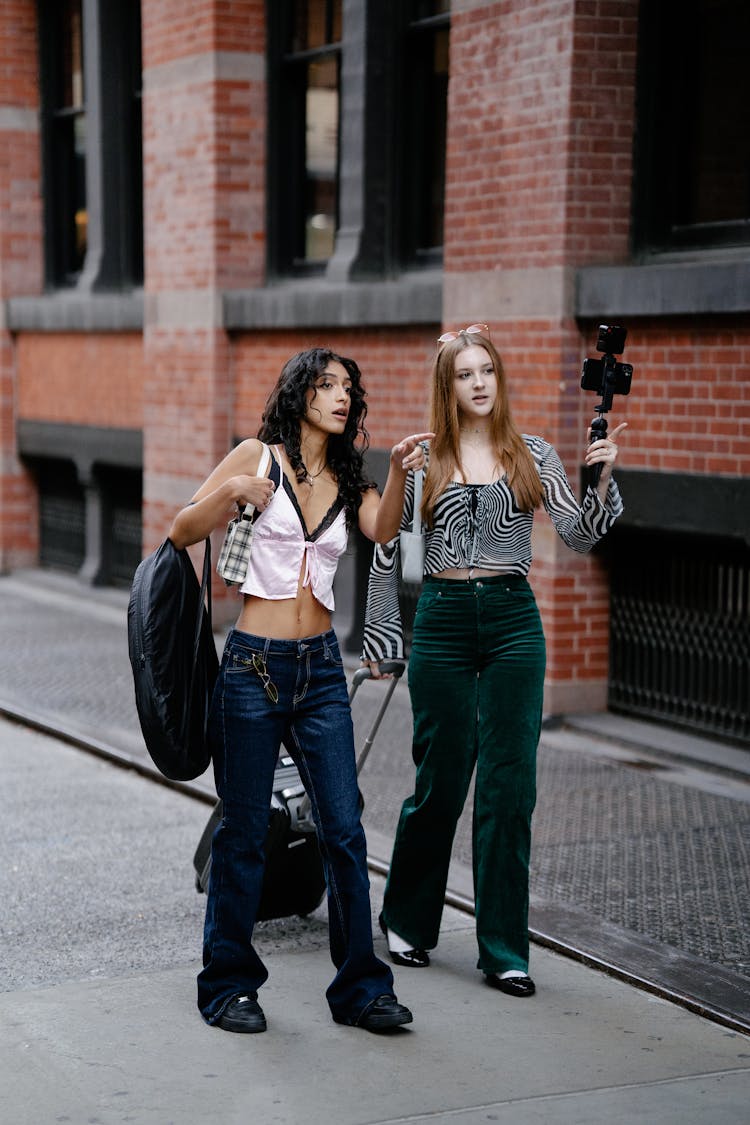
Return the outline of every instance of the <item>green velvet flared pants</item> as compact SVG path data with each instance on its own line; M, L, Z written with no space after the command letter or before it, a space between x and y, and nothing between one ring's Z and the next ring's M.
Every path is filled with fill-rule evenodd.
M454 835L476 765L473 819L473 866L479 967L485 974L528 969L528 889L532 815L536 796L536 752L540 732L545 666L545 644L540 617L531 588L524 577L503 575L464 581L426 578L416 611L408 674L414 724L412 753L416 768L415 793L403 802L385 893L383 916L389 927L416 948L431 949L437 944Z

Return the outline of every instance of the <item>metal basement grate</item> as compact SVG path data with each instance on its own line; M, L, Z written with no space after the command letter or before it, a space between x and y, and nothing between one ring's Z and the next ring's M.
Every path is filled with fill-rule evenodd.
M630 531L619 534L616 549L611 552L611 614L609 704L613 710L659 720L750 746L750 551L745 544L706 537Z

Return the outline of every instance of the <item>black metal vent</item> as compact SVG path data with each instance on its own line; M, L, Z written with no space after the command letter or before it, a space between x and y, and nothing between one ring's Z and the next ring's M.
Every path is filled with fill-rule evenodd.
M39 525L40 541L39 556L41 565L77 572L83 563L85 555L85 502L83 490L78 482L75 468L71 462L49 460L43 463L39 473Z
M696 732L750 745L750 550L743 542L702 536L629 530L618 533L611 545L611 617L609 706L614 710L639 717L661 720Z
M117 506L112 512L110 568L108 578L111 584L118 586L129 586L132 582L134 572L142 557L142 521L140 508Z
M99 582L116 586L127 587L131 584L134 572L142 557L142 471L104 465L99 465L97 475L101 490L103 514L102 563Z

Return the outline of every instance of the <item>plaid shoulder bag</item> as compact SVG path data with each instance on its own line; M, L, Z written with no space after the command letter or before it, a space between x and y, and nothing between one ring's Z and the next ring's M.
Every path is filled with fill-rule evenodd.
M253 534L253 525L259 511L249 503L228 524L217 563L217 572L224 580L227 585L240 584L245 580ZM270 449L264 444L256 476L266 476L271 459Z

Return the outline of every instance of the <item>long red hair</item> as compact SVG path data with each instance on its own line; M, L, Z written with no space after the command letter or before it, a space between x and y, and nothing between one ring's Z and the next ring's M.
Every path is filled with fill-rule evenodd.
M457 356L468 347L479 346L485 349L491 360L497 379L497 394L491 416L491 435L499 462L503 465L518 508L523 511L533 511L543 500L542 483L530 452L513 421L508 400L507 383L501 359L491 340L461 331L454 340L444 344L436 356L432 369L430 417L429 428L435 435L430 444L430 459L423 492L422 515L428 527L432 526L435 503L458 471L465 483L466 479L460 456L460 419L455 387L455 368Z

